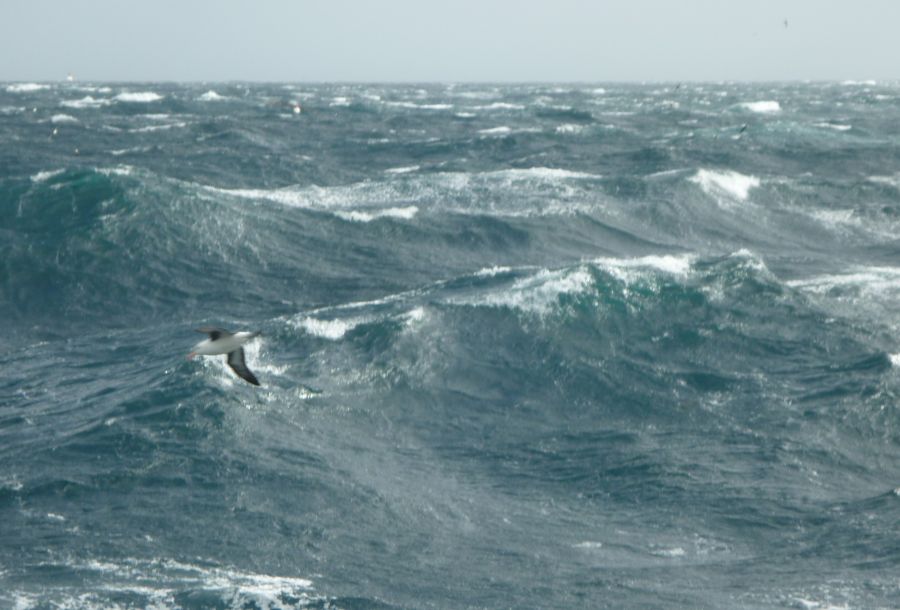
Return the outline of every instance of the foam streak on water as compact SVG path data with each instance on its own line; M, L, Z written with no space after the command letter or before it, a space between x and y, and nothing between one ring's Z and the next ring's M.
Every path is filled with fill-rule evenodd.
M895 83L854 81L842 84L492 84L0 83L0 192L0 609L156 608L269 610L307 608L891 608L899 606L896 575L900 569L900 249L900 107ZM243 349L260 388L237 378L224 356L185 359L206 325L262 332Z

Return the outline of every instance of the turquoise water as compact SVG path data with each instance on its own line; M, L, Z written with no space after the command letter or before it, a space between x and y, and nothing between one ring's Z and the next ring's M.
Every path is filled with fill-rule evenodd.
M896 575L900 562L900 371L900 89L893 83L568 85L8 84L0 85L0 525L0 608L871 608L900 606ZM203 325L263 331L246 353L261 389L235 378L222 358L185 360Z

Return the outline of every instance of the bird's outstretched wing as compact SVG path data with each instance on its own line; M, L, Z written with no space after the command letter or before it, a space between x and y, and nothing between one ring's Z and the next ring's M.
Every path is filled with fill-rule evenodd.
M230 367L237 375L253 385L260 385L258 380L254 374L247 368L245 361L243 348L238 349L228 353L227 358L227 362Z
M194 330L196 332L203 333L209 335L211 340L215 341L224 336L230 336L232 333L224 329L216 327L209 326L205 326Z

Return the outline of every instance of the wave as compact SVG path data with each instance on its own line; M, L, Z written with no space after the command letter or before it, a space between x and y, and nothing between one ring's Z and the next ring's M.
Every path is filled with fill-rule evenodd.
M94 98L88 95L83 98L75 100L64 100L60 102L60 106L78 109L91 108L99 108L113 103L109 100L104 98Z
M313 582L309 579L252 572L208 562L190 563L162 557L153 559L127 558L116 561L91 560L43 563L40 568L62 574L68 574L85 582L92 593L73 593L70 586L47 585L38 598L28 590L14 590L6 593L14 599L15 607L24 610L50 605L63 608L84 609L107 607L122 607L121 600L128 600L127 607L179 607L187 600L201 600L201 606L245 608L304 608L328 602L313 591Z
M763 114L771 114L780 113L782 109L778 101L768 100L764 101L748 102L740 104L740 107L751 112Z
M17 83L6 86L5 90L10 93L29 93L46 90L50 88L51 85L35 83Z
M495 102L487 105L471 106L471 110L523 110L527 107L522 104L511 103L507 102Z
M409 206L400 208L387 208L374 211L336 211L335 215L343 219L355 222L370 222L376 219L383 218L394 218L407 220L411 220L419 211L418 207L414 206Z
M35 174L30 177L33 182L45 182L53 178L62 174L67 170L63 169L58 169L56 170L49 170L41 171Z
M199 96L199 101L222 101L228 99L227 97L219 94L215 90L210 90L205 93Z
M361 220L379 217L410 218L421 210L442 213L487 213L514 216L566 214L592 208L593 204L577 201L570 202L574 190L573 183L602 178L596 174L559 168L533 167L527 168L468 173L454 172L420 174L415 172L393 173L388 181L369 181L334 187L307 186L272 189L228 189L210 186L201 187L207 192L226 196L275 202L282 205L344 215L344 219ZM532 201L504 197L503 201L509 201L509 207L501 207L492 201L487 201L472 189L517 189L521 196L533 197ZM558 190L558 199L552 196L554 190Z
M721 201L719 196L723 195L738 201L747 201L750 190L760 186L760 179L755 176L742 174L732 170L715 170L699 169L695 175L688 180L699 185L703 191Z
M80 122L77 118L70 115L60 113L52 116L50 120L52 124L74 124Z
M818 122L813 124L813 125L817 127L830 129L843 132L848 131L852 129L852 125L848 125L836 123L826 122Z
M151 103L161 101L164 97L164 96L152 91L147 91L145 92L122 92L115 96L115 99L121 102L130 103Z

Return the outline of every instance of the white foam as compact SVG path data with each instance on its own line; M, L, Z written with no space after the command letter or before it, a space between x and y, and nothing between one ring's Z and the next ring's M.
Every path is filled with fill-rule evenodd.
M210 90L198 97L199 101L219 101L226 100L228 97L218 94L215 90Z
M407 101L390 101L384 103L389 106L413 109L436 110L448 110L453 108L453 104L438 103L440 104L419 104Z
M842 81L841 85L846 86L877 86L877 81L873 80L865 80L861 81L853 80L846 80Z
M890 176L870 176L866 179L874 183L887 185L895 188L900 189L900 174Z
M75 100L65 100L60 102L60 106L78 109L91 108L96 108L108 105L111 103L108 99L102 98L94 98L89 95L83 98Z
M551 312L558 303L560 295L582 293L593 285L593 278L587 268L579 267L574 269L558 270L543 269L531 276L517 280L508 288L471 300L455 301L460 304L478 305L492 307L507 307L543 316Z
M745 201L748 197L750 189L758 187L761 183L758 177L741 174L731 170L713 170L701 169L689 180L699 185L704 192L715 197L719 194L725 194L736 200Z
M652 269L673 275L685 276L690 271L695 257L687 254L679 255L651 255L642 257L625 259L607 258L596 259L594 263L613 273L622 279L629 279L633 276L629 272L636 269Z
M658 549L653 551L652 550L652 554L657 556L664 557L674 558L678 557L682 557L686 555L686 551L680 547L675 547L673 548Z
M525 110L525 105L503 102L495 102L490 104L471 107L474 109L477 110Z
M314 336L335 341L340 339L348 332L357 326L365 322L367 319L352 319L348 320L344 319L324 320L318 318L308 317L302 319L289 321L291 325Z
M6 91L10 93L29 93L48 89L51 87L47 84L29 83L17 83L6 86Z
M330 106L341 107L345 107L350 106L351 103L348 97L338 96L338 97L334 97L330 103Z
M72 124L80 122L77 118L70 115L64 114L55 114L50 119L53 124Z
M391 208L369 211L351 210L353 211L335 211L335 215L345 220L356 222L370 222L379 218L397 218L409 220L413 218L418 212L418 207L414 206L408 206L400 208Z
M889 359L893 367L900 368L900 353L893 354L889 354ZM894 490L895 495L900 495L900 488Z
M143 560L139 559L126 559L119 563L92 560L72 567L98 573L104 581L97 586L97 590L113 593L128 593L144 597L150 608L173 608L174 596L187 585L218 596L226 607L238 608L251 607L272 610L293 607L293 603L285 605L285 597L298 598L303 607L314 601L311 594L312 582L308 579L289 576L277 576L240 571L235 569L194 565L168 559ZM84 602L97 600L97 607L121 607L115 604L108 606L108 600L99 599L96 593L89 596L80 595L70 603L53 604L63 608L95 607Z
M151 125L127 130L132 133L145 133L159 131L163 131L175 128L182 128L187 126L187 122L176 122L162 125Z
M820 122L813 125L821 128L826 128L838 131L847 131L852 129L852 125L837 124L835 123Z
M460 118L473 118L477 115L476 114L469 112L458 112L454 115Z
M771 100L767 100L765 101L747 102L740 104L741 107L749 111L757 113L768 114L778 113L782 110L779 102Z
M134 103L147 103L156 102L162 100L163 96L155 92L148 91L146 92L122 92L115 96L115 99L121 102Z
M499 127L487 128L478 130L478 133L486 135L504 135L508 134L512 132L511 128L507 126L497 126Z
M489 213L507 216L526 216L569 213L584 209L593 209L597 204L590 201L574 200L577 188L570 183L574 180L597 179L599 175L559 168L533 167L485 172L447 172L422 174L415 172L395 175L383 181L369 181L329 187L309 186L295 186L276 189L231 189L209 186L200 187L208 193L255 200L270 201L286 206L325 211L332 213L341 212L346 220L367 221L384 215L409 219L424 205L434 207L435 200L440 202L439 211L458 213ZM476 195L475 191L485 191L515 189L523 195L507 206L498 206L494 199Z
M41 171L35 174L30 177L33 182L37 183L44 182L52 178L61 174L66 170L63 169L53 170Z
M555 129L556 133L565 134L575 134L580 133L585 130L585 126L576 124L560 124Z
M507 273L513 270L509 267L503 266L493 266L489 268L483 268L473 274L476 277L493 277L499 274Z
M576 548L594 550L602 548L603 543L594 541L586 541L578 543L572 545Z
M891 267L872 266L856 268L846 273L821 275L809 278L791 280L786 283L790 286L818 294L825 294L834 289L845 287L854 287L871 296L882 296L891 297L900 296L900 267Z
M396 167L385 170L385 173L394 174L404 174L414 172L420 169L420 165L414 165L412 166Z
M495 172L488 172L487 175L492 175L502 176L514 179L534 179L544 181L553 181L571 179L594 179L601 178L601 175L558 168L538 167L530 167L532 168L500 170Z
M107 176L115 175L118 176L128 176L132 175L134 171L134 167L127 165L120 165L115 167L109 168L97 168L96 170L97 172Z

